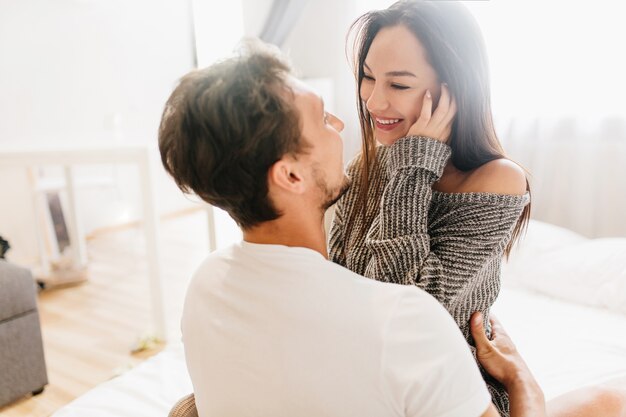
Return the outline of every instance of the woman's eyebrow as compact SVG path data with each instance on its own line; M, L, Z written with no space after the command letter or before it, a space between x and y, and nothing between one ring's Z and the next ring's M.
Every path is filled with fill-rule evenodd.
M411 72L409 71L404 70L400 71L390 71L384 74L387 76L395 77L404 76L412 77L417 78L417 76ZM364 68L371 72L371 70L369 66L365 63L364 64Z
M414 74L408 71L391 71L389 72L388 72L384 75L391 76L407 76L416 78L418 77Z

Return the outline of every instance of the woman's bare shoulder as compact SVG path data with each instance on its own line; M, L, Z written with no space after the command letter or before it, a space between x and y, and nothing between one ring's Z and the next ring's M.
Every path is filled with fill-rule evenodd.
M525 171L519 165L512 161L505 158L501 158L486 163L472 171L466 178L464 182L464 188L471 190L473 192L481 192L498 194L519 195L525 194L527 190L527 183Z

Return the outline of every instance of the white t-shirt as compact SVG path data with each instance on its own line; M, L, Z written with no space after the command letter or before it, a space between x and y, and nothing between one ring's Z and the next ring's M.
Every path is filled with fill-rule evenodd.
M393 416L464 417L478 416L485 412L491 400L471 353L457 326L447 312L433 297L414 287L383 283L365 278L327 260L320 254L310 249L243 242L212 254L200 265L188 288L182 321L182 329L187 365L193 383L197 408L201 417L330 416L388 417Z

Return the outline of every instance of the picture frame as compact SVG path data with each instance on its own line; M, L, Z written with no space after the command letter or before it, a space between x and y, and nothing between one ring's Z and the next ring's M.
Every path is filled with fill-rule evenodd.
M71 249L70 233L68 227L65 205L60 190L45 191L42 196L44 201L45 220L51 260L56 260L63 256L66 251Z

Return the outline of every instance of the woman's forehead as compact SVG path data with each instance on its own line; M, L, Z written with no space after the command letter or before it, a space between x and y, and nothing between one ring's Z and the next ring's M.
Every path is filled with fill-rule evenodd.
M403 25L398 25L381 29L374 38L365 60L365 64L371 71L409 71L414 70L426 65L430 66L427 59L427 55L425 49L415 35L407 28Z

